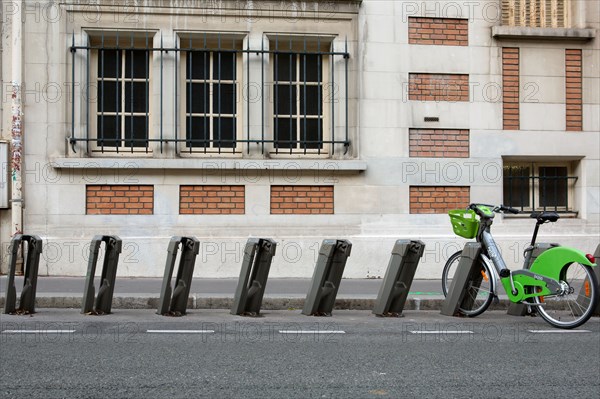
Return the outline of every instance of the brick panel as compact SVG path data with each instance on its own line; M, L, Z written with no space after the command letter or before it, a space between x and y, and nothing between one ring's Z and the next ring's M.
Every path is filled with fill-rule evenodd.
M565 57L566 65L566 131L583 131L582 84L582 50L578 49L566 49Z
M333 186L271 186L271 214L334 214L334 205Z
M411 73L409 76L409 100L434 101L469 102L469 75L463 74L433 74Z
M520 57L519 48L502 48L502 68L503 90L503 130L520 130L520 125L519 89L520 82L519 73L519 61Z
M205 214L219 215L230 214L245 214L245 186L235 185L182 185L180 188L180 214L184 215L194 214L192 215Z
M150 185L86 185L86 214L91 215L152 215L154 203L154 186Z
M447 129L409 129L409 141L410 157L456 158L469 158L469 130Z
M438 186L410 186L410 214L443 214L453 209L464 209L470 204L470 187Z
M439 18L417 17L409 17L409 44L432 45L468 46L468 19Z

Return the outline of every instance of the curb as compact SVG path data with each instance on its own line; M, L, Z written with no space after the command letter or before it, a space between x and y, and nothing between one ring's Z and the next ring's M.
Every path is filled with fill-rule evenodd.
M158 309L159 297L138 295L140 296L113 296L112 309ZM187 309L230 309L233 305L233 298L229 297L209 296L197 294L191 294L188 303ZM68 296L47 296L41 295L36 298L36 308L78 309L82 307L82 297ZM303 309L305 297L264 297L261 310L288 310ZM366 298L341 298L335 300L334 310L371 310L375 307L376 299ZM408 297L403 310L441 310L444 299L440 297L429 298L415 297ZM501 298L499 303L490 305L490 310L507 310L510 302ZM5 297L0 297L0 307L4 308Z

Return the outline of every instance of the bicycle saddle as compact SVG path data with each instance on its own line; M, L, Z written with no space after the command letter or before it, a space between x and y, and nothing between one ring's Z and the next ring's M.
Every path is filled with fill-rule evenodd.
M558 213L549 211L545 211L541 212L534 212L529 216L532 218L536 219L540 222L544 223L545 222L556 222L560 217Z

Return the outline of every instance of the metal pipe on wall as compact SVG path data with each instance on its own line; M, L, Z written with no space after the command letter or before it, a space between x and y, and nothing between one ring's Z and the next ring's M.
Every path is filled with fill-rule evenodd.
M11 127L11 173L10 177L11 181L11 229L10 233L13 237L17 234L22 234L22 210L23 206L22 185L22 169L23 139L22 100L21 96L22 80L22 7L17 7L12 17L12 38L11 42L12 60L12 68L11 73L12 79L11 108L12 112Z

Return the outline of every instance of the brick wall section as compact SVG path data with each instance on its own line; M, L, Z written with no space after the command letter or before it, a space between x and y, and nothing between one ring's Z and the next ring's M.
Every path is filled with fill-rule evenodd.
M214 215L245 214L245 186L235 185L180 185L180 214L185 215L189 215L210 214Z
M439 18L417 17L409 17L409 44L432 45L468 46L468 19Z
M412 73L409 76L409 100L426 101L438 101L465 102L469 101L469 75L463 74L434 74Z
M470 187L430 186L410 186L410 214L443 214L453 209L465 209L470 203Z
M410 157L456 158L469 158L469 130L447 129L409 129L409 143Z
M503 103L503 130L520 130L519 87L520 83L519 76L519 48L502 48L502 55Z
M578 49L566 49L565 57L566 63L566 131L583 131L582 84L582 50Z
M271 214L334 214L334 205L333 186L271 186Z
M86 214L91 215L152 215L154 204L154 186L150 185L86 185Z

